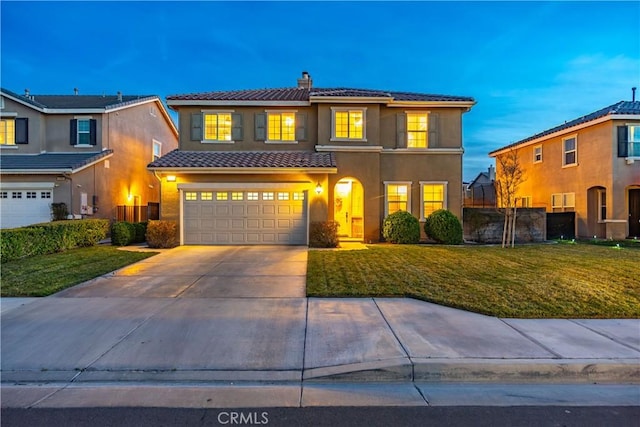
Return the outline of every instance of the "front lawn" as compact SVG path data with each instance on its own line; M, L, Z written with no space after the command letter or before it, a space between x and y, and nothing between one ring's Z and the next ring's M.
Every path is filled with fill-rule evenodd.
M130 264L157 254L156 252L136 252L120 250L115 247L103 245L74 249L59 253L47 255L40 255L1 264L0 296L5 297L19 297L46 296L64 289L118 269Z
M508 249L492 246L386 245L371 245L368 250L344 251L309 251L307 281L307 296L326 297L366 297L407 296L444 305L500 317L533 318L640 318L640 248L617 248L580 244L541 244L537 245L523 245Z

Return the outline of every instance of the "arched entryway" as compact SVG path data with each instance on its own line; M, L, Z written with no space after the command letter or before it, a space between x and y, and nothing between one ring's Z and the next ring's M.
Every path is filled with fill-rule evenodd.
M363 222L364 212L364 197L363 186L357 179L348 177L342 179L335 184L333 194L334 220L338 222L340 226L338 232L340 237L345 238L362 239L364 226Z

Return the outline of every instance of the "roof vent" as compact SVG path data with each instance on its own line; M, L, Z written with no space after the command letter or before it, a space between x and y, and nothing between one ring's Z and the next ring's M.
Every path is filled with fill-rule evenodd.
M119 102L122 102L123 98L122 97L122 93L123 92L119 91L117 93L117 98Z
M74 89L74 95L78 95L79 93L79 92L78 88L74 88L73 91Z
M25 94L23 95L28 98L29 98L30 92L28 88L24 90Z
M632 102L635 102L636 87L632 87Z
M312 80L308 72L307 71L303 71L302 73L302 77L297 80L297 84L298 88L302 88L311 89L312 85Z

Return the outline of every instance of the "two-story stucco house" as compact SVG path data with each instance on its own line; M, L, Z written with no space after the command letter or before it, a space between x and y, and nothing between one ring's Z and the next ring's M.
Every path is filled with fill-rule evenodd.
M127 220L141 220L146 218L146 206L160 203L160 181L146 167L149 162L178 147L178 132L164 105L158 96L116 95L33 95L25 91L24 96L1 88L0 107L0 222L2 229L50 221L52 217L51 203L65 203L72 218L90 217L118 219L118 210L128 212Z
M517 150L517 155L526 180L520 186L518 197L525 201L525 206L546 208L547 212L575 212L575 235L579 237L622 239L626 237L640 237L640 101L621 101L612 105L491 152L489 156L498 157L512 150ZM502 173L498 163L497 172L498 176Z
M309 222L336 220L342 238L369 242L380 240L382 219L396 210L406 210L421 219L437 208L447 208L460 217L462 200L462 117L475 103L472 98L414 93L342 88L315 88L308 73L304 72L295 86L286 88L211 92L169 96L166 104L179 113L180 147L148 165L162 180L161 218L179 222L181 244L307 244Z

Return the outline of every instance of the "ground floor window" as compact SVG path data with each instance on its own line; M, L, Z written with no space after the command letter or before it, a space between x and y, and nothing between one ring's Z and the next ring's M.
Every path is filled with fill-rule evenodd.
M410 196L411 182L384 182L385 188L385 216L401 210L411 212Z
M575 207L575 193L553 193L551 203L553 212L558 212L573 211Z
M421 189L421 220L423 220L436 210L447 208L446 200L447 182L426 182L420 181Z

